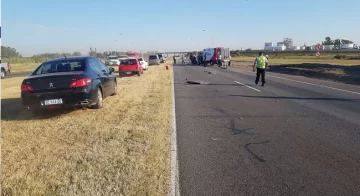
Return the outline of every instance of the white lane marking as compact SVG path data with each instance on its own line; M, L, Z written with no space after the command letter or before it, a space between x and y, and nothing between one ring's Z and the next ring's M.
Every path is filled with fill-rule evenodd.
M261 91L257 89L244 84L237 81L234 81L234 82L247 87L259 92Z
M360 95L360 92L351 91L337 88L327 86L319 84L315 84L301 81L285 78L272 75L267 74L266 76L273 77L275 78L287 80L300 83L316 86L318 86L331 89L345 92L356 94ZM239 70L242 71L252 73L253 73L253 72L245 70Z
M169 196L180 196L179 183L178 159L177 154L177 144L176 123L175 102L174 77L175 77L174 73L174 69L173 67L172 84L172 108L171 115L172 119L171 124L171 140L170 159L171 175L169 191Z

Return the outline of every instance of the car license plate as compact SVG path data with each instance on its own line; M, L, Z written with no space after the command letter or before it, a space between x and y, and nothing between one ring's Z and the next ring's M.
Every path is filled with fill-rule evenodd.
M46 105L54 105L63 104L63 103L62 99L53 99L49 100L45 100L44 103Z
M133 72L126 72L126 74L131 74Z

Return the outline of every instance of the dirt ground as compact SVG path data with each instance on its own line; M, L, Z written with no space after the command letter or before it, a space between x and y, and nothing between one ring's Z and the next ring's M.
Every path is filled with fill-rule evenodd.
M297 64L269 65L268 72L278 73L301 76L318 79L328 80L338 82L355 85L360 85L360 66L339 66L327 64L312 64L305 63L301 64ZM235 68L248 70L252 70L253 63L248 62L232 62L232 67Z

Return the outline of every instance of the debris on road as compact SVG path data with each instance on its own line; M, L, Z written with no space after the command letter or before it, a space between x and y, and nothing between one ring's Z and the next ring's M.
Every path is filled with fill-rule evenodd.
M202 84L199 82L195 81L191 81L187 80L186 83L191 84Z
M206 72L209 74L217 74L215 72L209 71L203 71Z

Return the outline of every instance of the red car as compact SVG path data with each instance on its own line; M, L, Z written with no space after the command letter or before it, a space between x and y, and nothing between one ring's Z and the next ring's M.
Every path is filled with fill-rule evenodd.
M121 77L125 75L128 75L137 74L139 77L142 73L143 75L143 68L137 58L131 58L121 61L120 65L119 66L119 76Z

